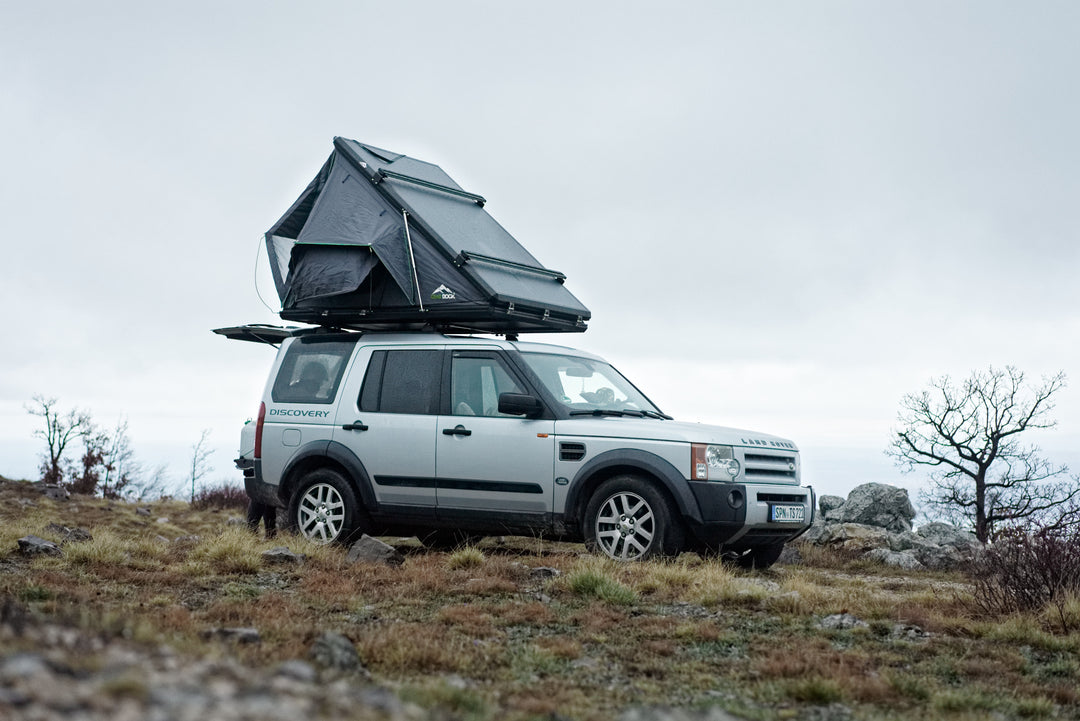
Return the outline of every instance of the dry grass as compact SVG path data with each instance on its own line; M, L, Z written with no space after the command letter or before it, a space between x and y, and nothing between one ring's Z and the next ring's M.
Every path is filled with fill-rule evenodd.
M612 718L628 705L721 706L753 719L795 718L811 707L840 703L864 719L1080 718L1080 633L1061 633L1080 621L1080 598L1027 614L989 618L973 610L970 587L963 577L929 573L900 574L873 564L804 549L805 565L749 574L689 553L675 560L623 565L583 554L581 546L531 539L492 540L448 553L429 551L409 541L404 566L349 565L341 548L318 546L288 535L268 542L226 523L231 513L194 511L181 502L155 503L147 517L131 506L81 498L55 503L18 484L0 483L0 598L11 596L37 614L148 644L168 643L183 653L199 656L232 655L257 666L305 656L317 635L332 629L351 638L376 680L397 686L406 698L463 719ZM50 521L90 530L94 540L63 545L64 556L26 559L14 552L15 539L31 533L60 541L43 530ZM252 626L259 629L263 643L246 647L203 638L202 631L215 626ZM261 553L278 544L309 556L302 566L267 566ZM870 625L854 629L825 631L818 626L822 616L850 612ZM146 693L136 681L117 677L103 692L124 698ZM537 565L561 571L553 579L529 573ZM22 496L38 505L19 505Z

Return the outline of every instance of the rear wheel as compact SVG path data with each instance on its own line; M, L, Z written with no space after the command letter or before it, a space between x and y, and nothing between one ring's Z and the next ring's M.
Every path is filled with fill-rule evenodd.
M638 476L625 475L614 477L601 484L593 494L586 508L584 522L586 547L618 561L636 561L658 556L673 556L682 551L685 540L685 532L676 509L666 496L651 483Z
M736 559L736 563L740 568L762 570L769 568L778 560L784 548L784 543L750 547Z
M338 471L323 468L312 471L304 475L291 500L289 512L290 523L303 536L317 543L348 543L357 534L362 512L352 487Z

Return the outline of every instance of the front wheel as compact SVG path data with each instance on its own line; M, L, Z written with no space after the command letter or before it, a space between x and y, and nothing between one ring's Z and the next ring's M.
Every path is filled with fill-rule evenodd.
M584 522L586 547L619 561L636 561L658 556L674 556L682 551L685 539L685 532L676 510L666 496L652 484L640 477L626 475L613 477L600 485L593 494L586 508Z
M305 537L319 544L340 543L350 542L358 529L361 511L353 488L341 474L331 469L318 469L305 474L291 500L289 512L290 525L295 525L296 530Z

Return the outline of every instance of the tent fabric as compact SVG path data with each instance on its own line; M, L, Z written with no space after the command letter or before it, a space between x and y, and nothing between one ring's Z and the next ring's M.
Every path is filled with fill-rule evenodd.
M464 191L439 166L347 139L334 138L335 150L314 179L266 235L267 248L284 319L358 328L446 328L497 333L583 331L591 313L563 286L564 275L546 269L483 209L484 198Z

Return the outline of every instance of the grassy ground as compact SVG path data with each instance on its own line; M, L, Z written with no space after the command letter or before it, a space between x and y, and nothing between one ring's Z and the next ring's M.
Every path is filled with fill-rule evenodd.
M689 553L673 561L618 565L585 554L582 546L529 539L493 540L449 553L424 550L414 540L387 539L407 555L402 568L347 564L343 549L312 546L288 535L268 543L226 523L239 512L195 511L182 502L155 503L149 516L137 514L135 505L76 497L61 502L46 500L31 484L0 482L0 599L9 595L42 616L201 657L231 655L256 666L305 657L313 640L325 631L339 631L353 640L375 680L397 688L403 697L466 719L611 718L630 705L661 705L696 708L716 705L750 719L799 718L813 708L841 704L863 719L1080 718L1080 634L1062 635L1051 614L1004 618L981 618L972 608L968 580L959 574L903 573L805 548L805 564L746 574ZM25 559L15 551L17 539L29 533L60 541L44 529L51 522L88 529L94 540L64 545L64 557ZM261 644L233 646L201 636L208 627L259 628ZM310 556L302 567L267 566L260 554L278 544ZM866 623L852 629L821 628L823 617L848 612ZM0 652L10 652L18 641L0 640ZM550 577L540 566L561 572Z

